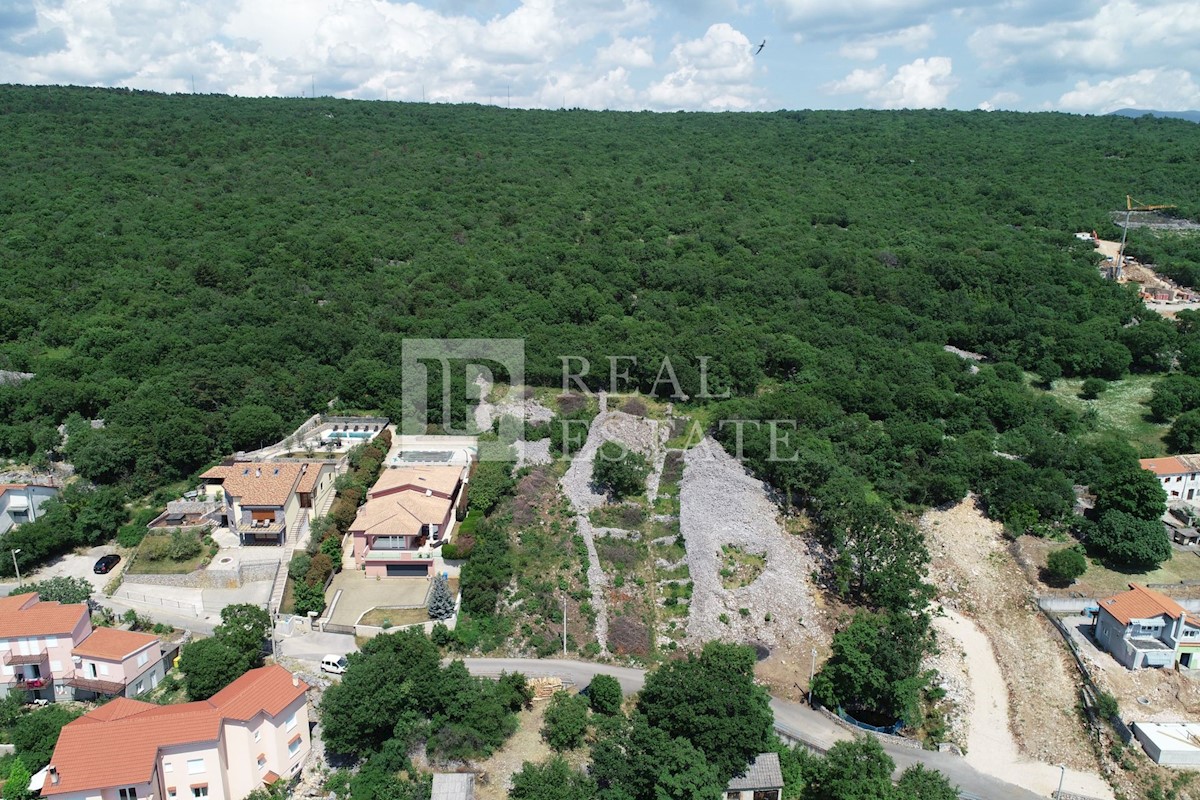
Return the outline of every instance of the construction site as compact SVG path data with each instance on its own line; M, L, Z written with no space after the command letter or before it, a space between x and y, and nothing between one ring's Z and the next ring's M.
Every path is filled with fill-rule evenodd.
M1124 253L1129 230L1139 228L1179 231L1188 230L1200 230L1200 225L1161 213L1176 207L1172 205L1145 205L1127 195L1126 210L1113 212L1114 223L1122 229L1122 237L1120 242L1100 239L1095 231L1076 233L1079 240L1092 242L1104 257L1099 267L1102 277L1122 283L1131 283L1139 286L1139 296L1148 307L1165 316L1172 316L1180 310L1200 308L1200 296L1195 289L1181 285L1156 271L1153 264L1144 264Z

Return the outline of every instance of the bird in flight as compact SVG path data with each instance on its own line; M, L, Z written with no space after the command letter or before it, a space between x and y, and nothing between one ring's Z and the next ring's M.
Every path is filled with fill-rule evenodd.
M761 53L764 48L766 43L766 39L764 39L757 49L754 54L756 56Z

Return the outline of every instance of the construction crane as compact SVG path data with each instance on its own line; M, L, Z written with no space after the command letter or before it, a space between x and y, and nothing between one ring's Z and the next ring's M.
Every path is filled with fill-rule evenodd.
M1114 275L1115 281L1123 276L1123 258L1130 221L1132 213L1177 208L1173 205L1146 205L1134 200L1131 196L1127 194L1127 211L1120 244L1116 260Z

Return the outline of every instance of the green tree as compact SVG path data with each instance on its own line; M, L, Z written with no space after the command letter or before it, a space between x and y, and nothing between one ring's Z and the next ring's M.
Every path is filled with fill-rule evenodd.
M885 722L903 720L911 724L919 719L920 691L927 685L929 677L921 670L921 660L929 644L929 621L927 615L887 612L875 613L859 612L845 628L834 634L832 655L815 677L812 686L814 697L825 706L834 709L843 707L851 713L866 712Z
M635 712L631 721L620 715L601 719L603 734L592 750L593 757L592 772L600 789L601 797L617 800L717 800L725 783L704 753L682 737L673 738L664 730L650 725L643 714Z
M221 622L214 630L214 637L238 654L242 660L244 671L261 666L264 653L264 644L272 630L271 618L266 610L256 605L243 603L226 606L221 610Z
M627 448L617 442L607 441L599 447L593 462L593 480L599 486L605 489L617 500L643 493L645 489L645 481L649 473L649 465L644 456Z
M12 759L11 765L8 776L3 788L3 800L31 800L36 795L28 790L32 775L19 756Z
M556 755L542 764L524 763L521 770L512 776L512 788L507 796L512 800L592 800L597 797L597 788L594 781L587 775L573 768L560 756Z
M444 620L454 616L456 601L450 590L448 580L444 575L438 574L435 578L430 593L427 609L430 618L436 620Z
M1089 537L1088 544L1096 549L1106 558L1118 564L1139 570L1149 570L1170 559L1172 554L1171 542L1160 519L1141 519L1120 511L1112 510L1102 516Z
M616 678L605 674L598 674L592 678L587 691L588 700L592 711L600 714L613 715L620 713L623 696L621 687Z
M883 750L881 744L874 737L863 735L849 741L837 742L815 766L802 795L803 800L879 800L892 797L894 791L891 776L896 764Z
M186 678L186 688L189 700L204 700L215 694L246 671L246 654L235 649L216 636L191 642L182 649L180 667Z
M921 764L915 764L904 770L892 796L896 800L958 800L959 792L942 773L927 768Z
M282 417L270 406L256 404L250 404L239 407L229 415L227 427L231 445L233 450L254 450L277 441L286 429L286 424Z
M545 713L545 723L542 730L542 737L556 752L580 747L583 743L588 724L588 704L586 699L577 695L571 695L564 691L558 691L551 698Z
M82 714L79 710L71 709L59 704L52 704L21 715L12 727L10 737L17 755L30 771L35 772L41 769L49 763L61 729Z
M512 493L515 482L511 473L511 465L506 461L479 461L469 482L468 495L468 508L473 511L477 510L483 515L489 514L502 498Z
M1170 452L1175 453L1194 453L1200 450L1200 409L1194 409L1178 414L1164 438Z
M766 692L754 682L755 652L749 647L709 642L698 655L690 654L686 660L670 661L648 676L638 701L638 707L650 725L659 728L671 738L680 737L695 745L716 769L721 784L742 770L751 758L765 750L771 738L773 717Z
M1116 511L1145 520L1158 520L1166 510L1166 494L1158 478L1151 471L1142 469L1135 462L1120 469L1106 473L1090 487L1096 496L1095 509L1097 515L1102 518L1108 511Z
M1087 571L1087 563L1086 556L1075 547L1069 547L1051 552L1047 559L1047 572L1054 581L1062 585L1070 585Z
M86 579L73 577L56 577L18 587L13 593L36 592L42 601L55 601L65 604L78 604L87 602L91 595L93 590L91 585Z

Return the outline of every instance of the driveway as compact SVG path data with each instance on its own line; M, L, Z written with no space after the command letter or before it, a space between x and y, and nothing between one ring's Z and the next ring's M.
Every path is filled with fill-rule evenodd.
M112 545L102 545L93 548L81 550L64 555L34 571L22 575L23 583L30 583L56 577L74 577L86 579L92 586L94 592L102 592L104 588L128 564L129 552ZM108 574L100 575L95 574L93 569L96 562L101 556L116 552L121 555L122 561Z
M326 596L330 604L340 589L341 593L328 621L338 625L355 625L364 612L377 607L417 607L425 605L431 582L428 578L381 578L367 577L362 571L353 570L340 572L332 582Z

